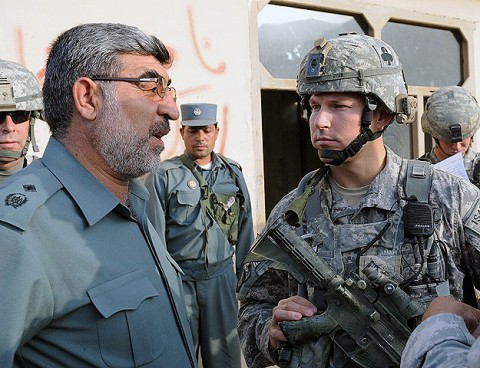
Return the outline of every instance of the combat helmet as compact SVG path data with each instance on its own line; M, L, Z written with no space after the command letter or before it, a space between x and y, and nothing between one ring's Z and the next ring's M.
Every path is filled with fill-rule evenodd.
M480 126L480 109L475 97L468 92L465 88L457 86L448 86L436 90L427 101L425 109L421 119L421 123L423 132L427 133L437 140L443 140L452 143L459 142L467 138L473 137Z
M35 120L43 115L43 104L41 92L37 81L33 73L20 64L13 62L0 59L0 112L5 111L31 111L29 122L30 126L26 144L21 152L15 152L7 150L0 150L0 157L4 157L16 159L26 155L30 142L32 142L32 146L35 152L39 151L35 141L34 130Z
M345 150L341 151L328 150L322 151L322 158L332 158L332 165L339 165L347 158L357 153L364 144L379 137L383 132L372 133L370 128L372 112L381 104L388 111L393 114L395 120L400 123L410 123L414 119L416 112L416 100L407 95L407 87L404 76L402 66L397 55L391 46L381 40L369 36L349 33L327 41L324 37L314 42L314 46L302 61L297 79L297 93L301 96L303 105L308 109L308 100L310 95L329 92L352 93L358 93L365 96L365 106L362 119L361 133Z

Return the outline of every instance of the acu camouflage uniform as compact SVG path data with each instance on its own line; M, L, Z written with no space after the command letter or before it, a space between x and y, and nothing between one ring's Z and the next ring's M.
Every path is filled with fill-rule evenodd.
M412 246L404 242L402 210L406 203L404 188L407 160L402 159L387 148L388 155L386 167L373 181L357 209L352 208L330 188L328 175L318 185L312 197L319 202L319 213L303 220L304 233L311 237L312 246L320 256L330 264L334 270L345 278L352 272L358 273L371 259L387 275L409 279L413 265ZM429 198L433 208L435 233L428 241L426 255L434 247L441 266L441 272L448 281L451 295L460 301L463 297L462 283L466 273L470 274L476 286L480 286L480 224L475 220L480 214L480 194L474 186L467 182L442 171L433 169ZM268 268L268 262L246 264L239 296L241 302L239 330L244 356L249 367L265 367L278 363L278 356L268 348L270 323L273 309L281 299L297 294L296 281L289 277L286 272ZM334 360L346 358L336 349L332 352L332 343L327 336L323 336L317 341L312 341L301 348L298 367L341 367ZM297 190L293 190L280 201L269 216L265 229L283 214L296 195ZM360 268L356 264L356 258L362 250L381 230L388 221L392 224L375 245L359 258ZM432 297L422 285L414 290L405 290L412 294L417 293L421 301L429 302ZM319 312L326 307L321 305L321 291L316 291L308 296L319 308ZM305 214L310 215L308 207Z
M407 344L402 357L401 368L449 368L453 367L476 368L480 366L480 339L474 337L468 330L463 319L455 314L444 313L430 317L419 325L412 334Z
M472 147L468 147L470 148L463 154L463 161L467 175L471 182L480 188L480 153L476 152ZM441 161L435 154L435 147L430 150L432 151L426 153L419 158L419 160L426 161L435 164Z
M469 93L465 88L457 86L441 87L434 92L427 102L426 108L421 120L423 132L428 134L433 137L438 145L438 140L442 140L454 143L474 136L480 125L480 109L474 96ZM480 187L480 153L478 153L470 146L463 156L464 166L470 181L478 187ZM435 154L435 147L418 159L428 161L434 164L441 161Z
M405 192L408 160L402 159L385 146L387 154L386 166L373 180L356 208L352 208L342 196L331 189L329 172L322 178L309 198L298 232L333 269L345 279L361 271L371 260L383 274L399 282L411 279L414 272L414 250L419 248L405 237L403 211L410 193ZM367 141L377 138L380 134L370 132L368 116L379 101L400 122L408 122L415 113L409 108L414 106L410 102L398 57L388 44L367 36L347 35L328 41L321 39L304 59L298 79L297 90L308 110L309 95L328 92L357 93L365 96L365 104L359 136L343 151L319 152L322 158L333 158L332 165L339 165L347 158L356 154ZM424 256L436 261L437 282L426 276L427 268L424 263L418 278L403 290L425 304L435 296L449 293L459 300L463 298L463 280L468 274L476 286L480 286L480 193L475 186L460 178L432 167L428 197L428 201L432 207L434 233L425 244ZM269 348L269 330L273 309L279 301L302 291L298 284L286 271L274 269L270 261L246 263L238 288L240 305L238 330L246 363L251 368L257 368L280 364L278 352ZM325 335L294 346L289 367L359 367ZM284 213L292 201L304 191L303 179L298 188L286 195L271 212L262 235ZM307 281L306 295L317 307L320 313L326 309L324 291Z

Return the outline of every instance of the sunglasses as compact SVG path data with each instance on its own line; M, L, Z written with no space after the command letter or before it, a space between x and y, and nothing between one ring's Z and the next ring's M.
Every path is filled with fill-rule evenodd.
M0 112L0 124L1 124L6 121L7 114L11 118L14 124L17 124L22 123L30 119L31 113L31 111L9 111L5 112Z

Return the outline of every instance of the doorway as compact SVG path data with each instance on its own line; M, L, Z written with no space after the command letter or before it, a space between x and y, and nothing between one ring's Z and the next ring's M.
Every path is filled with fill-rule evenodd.
M262 90L261 94L262 106L262 119L264 166L265 203L266 214L267 218L272 209L281 198L297 186L302 177L307 173L318 168L319 161L317 153L311 143L308 122L301 106L300 98L295 91L277 90Z

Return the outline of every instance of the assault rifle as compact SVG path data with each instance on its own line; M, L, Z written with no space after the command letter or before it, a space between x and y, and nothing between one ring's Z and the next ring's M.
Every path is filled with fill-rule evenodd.
M280 321L280 327L291 345L308 340L317 338L326 333L353 361L366 368L382 368L398 366L406 342L412 331L408 322L421 316L426 308L398 287L398 284L377 270L374 264L367 265L362 271L366 279L358 277L344 279L333 270L295 231L284 219L280 217L263 236L258 239L245 259L244 263L267 260L273 261L270 267L288 271L300 284L309 279L326 291L325 296L327 308L323 313L310 317L305 317L299 321Z

